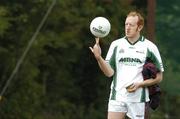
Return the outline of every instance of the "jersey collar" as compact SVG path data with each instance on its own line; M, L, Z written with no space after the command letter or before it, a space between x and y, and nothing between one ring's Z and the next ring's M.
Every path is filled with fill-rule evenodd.
M125 37L125 38L128 42L129 44L134 45L139 41L144 41L144 37L142 36L140 36L138 40L136 42L132 43L130 42L126 36Z

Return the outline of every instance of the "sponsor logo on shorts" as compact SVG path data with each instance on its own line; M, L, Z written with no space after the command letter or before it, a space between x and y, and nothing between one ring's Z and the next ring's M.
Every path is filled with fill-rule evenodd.
M136 117L143 117L145 115L136 115Z

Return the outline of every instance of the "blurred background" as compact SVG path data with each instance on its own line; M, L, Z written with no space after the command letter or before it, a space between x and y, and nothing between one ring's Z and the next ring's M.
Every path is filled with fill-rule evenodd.
M167 0L81 0L0 0L0 90L2 98L0 101L0 119L106 119L107 111L107 105L111 80L103 75L99 69L97 63L89 49L89 46L93 46L95 40L89 29L90 22L97 16L103 16L110 20L111 26L111 30L108 36L101 40L101 44L104 58L111 42L116 39L124 36L124 23L127 13L132 10L137 10L141 12L145 18L145 26L143 35L153 41L159 48L165 68L164 79L160 85L162 90L161 103L157 110L152 111L151 119L180 119L179 109L180 107L180 66L179 62L180 58L180 41L179 37L180 29L180 0L175 0L171 1ZM36 32L37 34L23 58L22 55L27 48L29 43ZM38 26L46 14L47 18L37 33L36 31ZM17 65L21 58L23 59L17 69ZM47 13L50 6L53 8Z

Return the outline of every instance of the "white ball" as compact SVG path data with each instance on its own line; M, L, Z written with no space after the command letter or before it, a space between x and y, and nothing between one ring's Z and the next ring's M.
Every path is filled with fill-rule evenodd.
M111 27L111 25L109 21L107 21L109 20L103 17L97 17L95 18L91 21L90 28L91 33L95 36L101 38L107 36L109 34Z

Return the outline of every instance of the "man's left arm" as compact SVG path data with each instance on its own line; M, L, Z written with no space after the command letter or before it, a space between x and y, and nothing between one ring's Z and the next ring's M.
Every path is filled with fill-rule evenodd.
M162 72L158 72L156 75L156 78L152 79L154 78L146 80L145 80L142 82L138 82L134 83L129 87L128 88L128 92L133 92L137 90L138 88L145 87L160 83L163 79L163 73Z
M152 79L144 80L143 82L139 83L139 87L145 87L149 86L160 83L163 79L163 73L162 72L158 72L156 75L156 78Z

